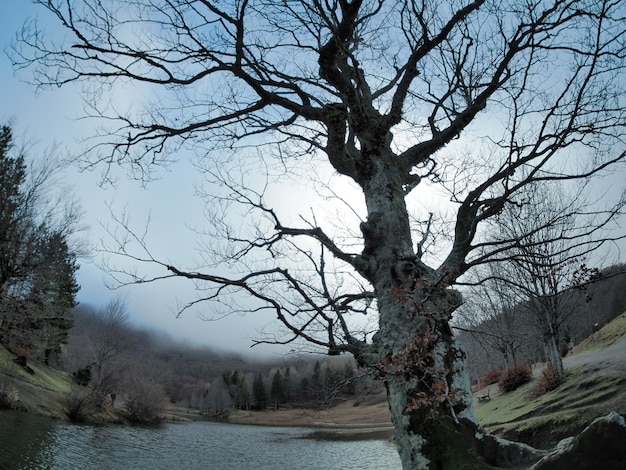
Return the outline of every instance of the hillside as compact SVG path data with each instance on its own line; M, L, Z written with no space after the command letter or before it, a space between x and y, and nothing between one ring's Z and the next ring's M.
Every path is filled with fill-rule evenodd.
M533 398L530 393L535 381L525 385L513 392L500 395L496 383L475 393L475 397L483 395L489 390L492 400L480 403L476 399L475 408L478 419L488 431L508 438L522 441L539 448L549 448L563 438L577 434L596 417L604 415L611 411L616 411L622 415L626 414L626 312L576 347L564 360L567 377L565 382L559 388L540 397Z
M57 418L65 418L65 408L63 401L70 391L72 380L70 374L30 361L28 365L34 373L30 373L24 368L14 362L14 356L0 345L0 406L6 406Z

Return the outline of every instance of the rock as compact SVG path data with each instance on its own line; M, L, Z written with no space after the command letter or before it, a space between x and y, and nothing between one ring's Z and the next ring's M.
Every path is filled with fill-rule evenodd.
M623 470L626 466L626 420L616 412L612 412L605 416L596 419L577 436L564 439L546 456L533 466L531 470L553 470L561 469L592 470L598 469L607 470Z

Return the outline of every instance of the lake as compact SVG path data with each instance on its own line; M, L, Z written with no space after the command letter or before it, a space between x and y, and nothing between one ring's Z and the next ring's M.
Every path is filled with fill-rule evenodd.
M0 470L63 469L112 469L156 469L265 470L288 469L292 470L325 469L396 470L402 468L394 444L384 440L341 441L301 439L314 430L307 428L290 428L235 425L201 421L180 424L168 423L152 428L115 426L111 425L98 427L65 423L29 414L11 411L0 411Z

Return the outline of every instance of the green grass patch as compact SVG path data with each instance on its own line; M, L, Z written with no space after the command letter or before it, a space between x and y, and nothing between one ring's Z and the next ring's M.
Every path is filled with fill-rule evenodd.
M36 413L60 418L64 417L67 409L65 400L70 392L72 384L72 378L70 374L55 369L29 360L28 365L34 373L30 373L14 361L14 356L0 345L0 388L10 391L13 402L13 407Z
M486 426L514 421L534 410L536 407L536 400L529 401L530 392L534 381L523 385L514 391L494 397L490 400L479 405L475 411L476 416L480 423Z
M28 362L28 366L33 369L34 374L30 374L25 369L14 362L14 356L5 349L4 347L0 346L0 372L10 377L54 392L64 393L69 393L72 381L72 377L69 373L63 372L35 362Z
M541 396L533 398L531 393L536 379L512 392L500 395L485 403L478 406L476 410L476 415L479 421L486 427L519 421L540 416L554 419L556 415L578 410L608 399L619 392L620 385L624 382L623 378L590 373L579 367L568 372L565 382L556 389Z

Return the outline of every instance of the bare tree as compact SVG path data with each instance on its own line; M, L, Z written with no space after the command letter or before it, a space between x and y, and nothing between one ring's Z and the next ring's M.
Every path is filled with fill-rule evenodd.
M489 280L483 282L469 293L464 304L456 316L455 327L475 338L477 344L484 351L494 350L500 357L499 367L505 367L516 364L520 358L520 352L525 349L534 333L533 329L528 329L528 320L519 307L520 298L510 285L500 282L492 276Z
M473 267L490 261L517 244L515 239L490 240L482 236L481 226L515 201L516 193L531 183L594 177L624 161L624 4L620 1L459 2L348 0L238 1L177 0L37 1L51 12L66 30L57 38L46 39L33 23L25 26L13 58L17 67L31 69L38 85L60 85L80 81L93 85L92 114L118 126L97 137L89 152L90 164L127 165L136 177L149 177L155 165L167 163L182 145L197 149L204 172L222 183L215 191L212 210L223 213L215 226L231 248L207 253L222 256L206 260L207 269L187 268L153 257L142 237L134 237L141 251L132 250L133 234L114 250L139 262L163 266L163 274L131 273L130 283L183 276L202 284L200 301L213 301L250 311L270 310L289 332L275 341L290 342L300 337L333 353L348 352L385 381L403 468L454 468L463 464L504 466L538 459L538 453L519 447L513 464L503 449L475 421L463 353L448 324L461 299L454 282ZM364 199L366 216L347 224L352 231L329 230L314 216L303 216L297 224L267 202L267 187L280 173L293 177L325 164L350 181ZM156 94L145 109L120 109L120 100L102 100L105 86L123 82L144 85L136 91ZM433 184L448 191L452 205L423 208ZM426 252L432 233L447 234L437 249ZM375 335L359 321L365 314L377 319ZM267 173L266 183L251 177L260 170ZM251 303L237 307L242 294L249 295ZM332 191L345 198L338 184ZM435 221L448 222L435 231Z
M593 209L593 204L586 203L579 190L571 196L563 187L552 185L523 192L524 205L507 207L498 217L499 223L496 229L496 239L517 239L519 244L501 257L501 262L491 266L490 284L500 290L506 290L508 295L532 323L541 337L547 359L555 368L560 377L564 377L563 363L559 344L565 340L564 326L580 313L580 307L586 298L586 286L599 277L600 271L587 265L592 258L611 239L601 232L611 220L615 213L599 213Z
M100 396L107 395L115 391L115 387L120 375L116 369L115 359L127 346L127 340L129 336L129 331L127 325L128 314L124 301L118 297L108 302L106 306L100 311L91 315L89 333L89 346L91 358L91 380L90 387Z

